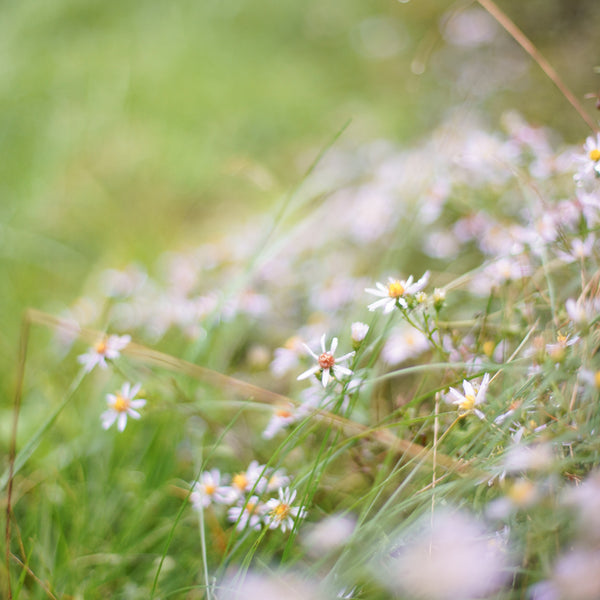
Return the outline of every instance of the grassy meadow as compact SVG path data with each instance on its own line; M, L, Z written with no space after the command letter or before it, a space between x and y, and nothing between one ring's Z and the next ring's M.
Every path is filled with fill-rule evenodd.
M493 2L383 1L176 0L170 3L53 0L3 3L0 25L0 271L4 290L0 297L0 489L3 523L0 595L9 599L252 599L597 600L600 596L599 292L600 146L597 111L599 10L594 1L538 0ZM558 88L495 18L505 13L559 73Z

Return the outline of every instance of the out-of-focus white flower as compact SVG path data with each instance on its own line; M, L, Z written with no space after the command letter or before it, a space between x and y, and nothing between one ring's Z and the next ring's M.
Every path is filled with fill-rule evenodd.
M140 382L132 387L130 383L126 382L119 391L114 394L107 394L106 400L110 408L101 415L103 429L108 429L116 420L118 430L122 432L126 426L128 416L135 419L139 419L142 415L135 409L142 408L146 403L146 399L134 399L141 387Z
M285 533L288 529L292 529L294 525L294 521L299 518L303 518L308 512L302 507L292 505L297 494L296 490L290 490L290 488L280 488L278 491L278 499L273 498L267 501L264 519L270 529L280 528Z
M343 546L352 535L356 527L356 519L345 515L330 515L318 523L311 526L310 530L302 537L302 542L308 553L314 556L322 557L324 555Z
M297 367L303 348L302 340L297 336L290 338L285 342L283 347L277 348L274 351L274 357L270 365L270 370L276 377L280 377Z
M303 380L319 372L321 373L321 383L325 388L332 377L338 379L343 375L352 375L352 371L346 367L338 365L355 355L354 351L346 354L336 359L334 356L338 343L338 338L333 338L329 351L327 351L325 346L326 334L323 334L321 341L321 354L317 355L309 346L305 345L305 347L310 354L318 363L298 376L296 380Z
M234 474L231 480L231 484L228 488L228 492L233 501L247 493L256 493L261 494L266 488L267 484L267 480L265 476L265 466L258 463L259 462L255 460L251 462L246 471L242 471Z
M211 503L224 504L228 504L233 498L229 487L223 485L221 474L217 468L203 472L197 482L194 483L190 497L190 501L196 509L204 508L208 507Z
M490 534L475 520L465 513L435 513L433 524L428 523L413 540L392 551L390 559L386 561L381 579L386 581L391 589L413 599L444 600L468 600L487 596L501 587L509 574L508 569L507 551L494 534Z
M570 319L575 325L587 328L600 311L600 304L597 299L589 301L581 299L577 301L571 298L566 301L565 305L567 313Z
M530 480L523 478L519 478L510 484L506 491L505 496L496 499L489 503L486 509L486 516L493 519L505 519L517 510L530 507L537 501L540 496L540 489Z
M551 359L557 363L561 362L565 358L566 352L566 348L571 346L578 342L580 338L577 336L564 335L559 333L557 336L557 341L554 343L546 344L545 349Z
M380 297L380 299L368 305L368 310L373 311L382 308L385 315L393 311L396 306L400 306L404 308L408 308L408 304L407 299L421 291L427 285L430 274L428 270L416 283L412 275L406 280L400 280L389 277L387 286L376 281L376 288L366 288L365 291L370 294Z
M298 575L291 573L272 573L265 575L251 572L244 575L242 579L233 573L218 586L218 600L283 600L323 600L332 597L328 594L324 593L321 586L315 581L310 581L302 578Z
M595 471L587 477L587 479L577 486L572 486L566 489L563 495L563 500L566 505L576 509L576 517L582 532L586 537L591 538L595 541L600 540L600 471Z
M585 369L581 369L579 372L581 379L588 385L596 389L596 390L600 390L600 371L592 371Z
M547 444L542 443L527 445L517 443L509 448L503 461L504 469L509 474L532 471L543 471L551 467L554 459L551 446Z
M394 329L390 333L381 353L382 358L388 365L397 365L407 360L418 356L430 348L430 343L426 336L420 331L409 325L405 325Z
M263 439L271 439L289 425L295 422L300 416L296 407L292 405L286 407L282 406L277 406L273 407L273 414L262 434Z
M560 599L579 600L598 600L600 596L600 551L583 548L576 548L561 556L555 564L552 577L552 581L558 590Z
M479 386L475 386L468 380L463 380L463 386L464 394L462 394L454 388L450 387L447 395L445 399L458 407L459 414L462 415L472 412L476 414L481 419L485 418L484 414L476 407L482 404L485 400L486 394L490 379L489 373L485 373L482 381Z
M354 322L351 326L351 337L354 344L359 345L363 341L367 334L369 330L369 326L362 322Z
M236 529L241 532L247 527L256 530L261 529L262 523L262 516L266 509L265 505L259 501L258 496L254 495L244 501L240 501L237 506L230 507L227 512L229 521L236 523Z
M99 340L88 352L78 356L78 360L84 367L86 372L90 372L97 365L103 368L107 367L107 360L114 360L120 356L120 351L124 349L132 339L129 335L120 336L116 335L110 335Z
M485 268L473 277L469 284L469 289L478 296L485 296L489 294L492 289L499 287L510 281L514 281L528 277L532 272L532 266L524 256L518 257L505 257L494 261L485 266Z
M289 485L291 478L286 474L284 469L278 469L267 475L268 480L266 490L267 492L271 492Z
M595 236L590 233L584 240L577 238L573 239L570 245L570 250L566 252L558 250L556 254L559 259L566 263L570 263L583 260L584 259L590 257L594 248L595 240Z

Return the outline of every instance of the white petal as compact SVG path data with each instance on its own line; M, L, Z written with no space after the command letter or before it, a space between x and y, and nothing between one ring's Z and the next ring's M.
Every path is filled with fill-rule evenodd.
M326 351L325 343L326 339L326 334L324 333L321 338L320 342L322 351L324 354Z
M322 375L322 383L323 387L326 387L330 379L330 369L324 369Z
M334 337L332 341L330 350L330 354L334 355L338 345L338 338L336 337Z
M297 381L302 380L307 378L316 373L320 368L318 365L313 367L312 367L297 377Z
M336 364L344 361L347 360L355 355L355 352L353 351L351 352L346 354L341 357L336 359Z
M120 432L122 432L125 428L127 421L127 413L125 412L121 412L118 417L117 420L117 427Z
M463 387L465 394L465 396L472 396L473 398L477 397L474 389L472 385L468 380L464 380L463 383Z

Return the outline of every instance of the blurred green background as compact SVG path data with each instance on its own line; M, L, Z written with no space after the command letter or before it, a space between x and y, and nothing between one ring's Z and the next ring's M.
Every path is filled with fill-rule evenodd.
M75 298L88 274L102 266L122 267L133 259L148 263L163 250L197 244L272 204L301 177L304 168L343 124L352 120L340 143L366 141L381 137L405 144L430 130L457 103L486 111L493 126L504 108L518 108L528 119L556 127L570 143L587 136L586 126L516 44L498 29L491 44L449 44L444 29L452 10L472 9L473 4L423 0L406 3L395 0L309 0L301 3L278 0L175 0L168 2L77 0L3 1L0 23L0 267L2 286L0 309L0 352L4 398L12 394L19 319L26 305L55 311ZM592 69L598 62L597 34L600 18L596 0L508 0L500 3L556 66L580 98L599 87Z

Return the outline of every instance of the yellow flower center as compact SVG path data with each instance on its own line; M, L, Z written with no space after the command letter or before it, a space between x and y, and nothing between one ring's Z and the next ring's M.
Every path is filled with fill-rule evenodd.
M103 340L99 342L94 346L96 353L102 355L106 353L107 349L107 345L106 340Z
M124 397L119 394L117 394L112 406L113 409L118 412L126 412L130 405L130 400Z
M284 519L288 516L290 511L290 506L287 504L281 503L271 510L271 514L274 519L278 521L282 521Z
M533 498L535 494L535 486L529 481L522 479L514 483L509 490L507 496L518 506L522 506L528 504Z
M483 351L486 356L491 357L493 353L495 346L494 342L490 340L484 342L482 346Z
M469 411L473 409L475 405L476 397L470 394L465 396L465 400L459 405L460 410L465 411Z
M600 160L600 149L595 148L589 152L589 157L592 161L597 162Z
M596 371L594 375L594 382L596 387L600 389L600 371Z
M232 482L234 486L241 490L244 490L248 484L248 480L245 474L246 473L238 473L233 477Z
M256 503L248 502L246 505L245 509L249 514L253 514L257 506Z
M216 492L217 487L215 484L207 483L209 484L204 484L204 488L205 494L211 496Z
M335 363L335 357L330 353L326 352L321 354L318 358L318 362L321 369L329 369L333 367Z
M396 280L388 284L388 293L389 297L393 298L397 298L402 296L405 292L405 288L401 281Z

